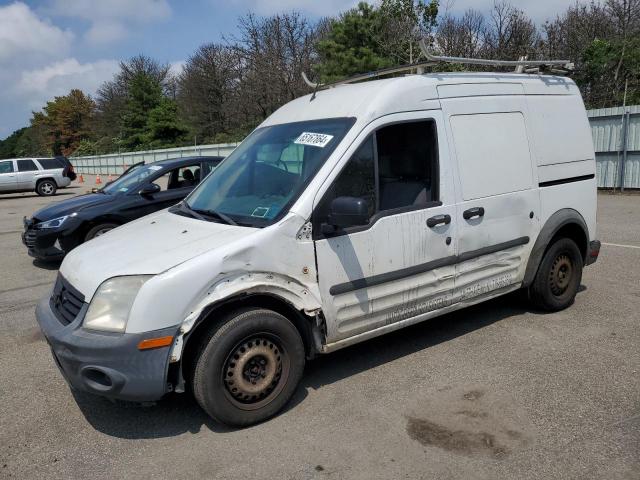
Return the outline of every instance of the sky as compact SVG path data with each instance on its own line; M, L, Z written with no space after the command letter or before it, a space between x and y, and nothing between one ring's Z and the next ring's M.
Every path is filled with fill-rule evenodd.
M10 1L0 0L0 139L7 137L15 130L28 124L32 111L39 111L47 101L58 95L64 95L76 87L92 95L104 81L111 79L118 68L119 61L141 53L171 65L177 73L184 62L200 45L232 37L236 31L237 17L252 12L262 16L296 9L312 19L335 15L357 4L357 0L83 0L64 0ZM539 24L560 13L577 0L511 0L512 4L522 9ZM441 0L441 8L457 14L470 7L487 12L494 0Z

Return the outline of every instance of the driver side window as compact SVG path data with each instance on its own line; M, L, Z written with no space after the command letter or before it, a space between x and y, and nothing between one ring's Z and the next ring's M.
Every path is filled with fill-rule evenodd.
M414 209L426 208L433 202L438 200L438 163L436 125L432 119L392 124L379 128L364 141L325 194L314 214L314 225L326 222L331 204L334 199L343 196L363 198L368 204L369 222L374 215L386 213L398 213Z

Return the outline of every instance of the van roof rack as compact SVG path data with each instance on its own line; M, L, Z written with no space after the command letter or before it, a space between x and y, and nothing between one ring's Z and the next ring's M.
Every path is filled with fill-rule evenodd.
M429 61L436 63L451 63L507 67L516 67L516 73L539 73L548 72L564 74L574 71L574 64L568 60L526 60L525 56L518 60L501 60L457 57L441 56L437 56L430 53L425 39L421 39L419 43L421 51Z
M432 67L440 63L450 63L506 67L515 67L515 73L545 73L568 74L574 70L574 64L567 60L526 60L526 57L522 57L518 60L500 60L442 56L437 56L430 53L426 42L423 38L419 43L422 52L428 60L422 62L386 68L361 74L357 74L348 78L328 83L312 82L303 71L302 76L305 83L315 91L319 89L329 88L345 84L349 84L396 73L415 70L419 73L426 67Z

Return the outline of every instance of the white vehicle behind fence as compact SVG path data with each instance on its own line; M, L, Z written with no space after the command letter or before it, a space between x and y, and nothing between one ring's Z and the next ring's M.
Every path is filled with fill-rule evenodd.
M322 89L284 105L257 128L180 205L127 224L74 249L64 260L53 292L38 305L37 318L67 381L78 389L125 400L150 401L189 388L208 415L231 425L248 425L276 415L291 397L302 375L305 360L519 289L526 289L534 306L554 312L572 304L581 282L582 268L597 259L595 159L589 126L580 93L573 80L560 76L495 73L441 73L407 76Z
M70 185L71 181L75 179L75 175L72 164L65 157L57 157L53 158L21 158L0 160L0 194L32 191L42 196L54 196L58 188L64 188Z

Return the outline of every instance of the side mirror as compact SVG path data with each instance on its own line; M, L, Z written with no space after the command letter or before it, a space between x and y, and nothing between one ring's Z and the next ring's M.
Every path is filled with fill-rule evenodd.
M149 183L145 185L144 185L138 193L142 196L151 196L161 191L161 187L158 185L154 183Z
M369 211L367 201L361 198L344 196L336 198L331 202L327 223L333 227L342 228L366 225L369 223Z

